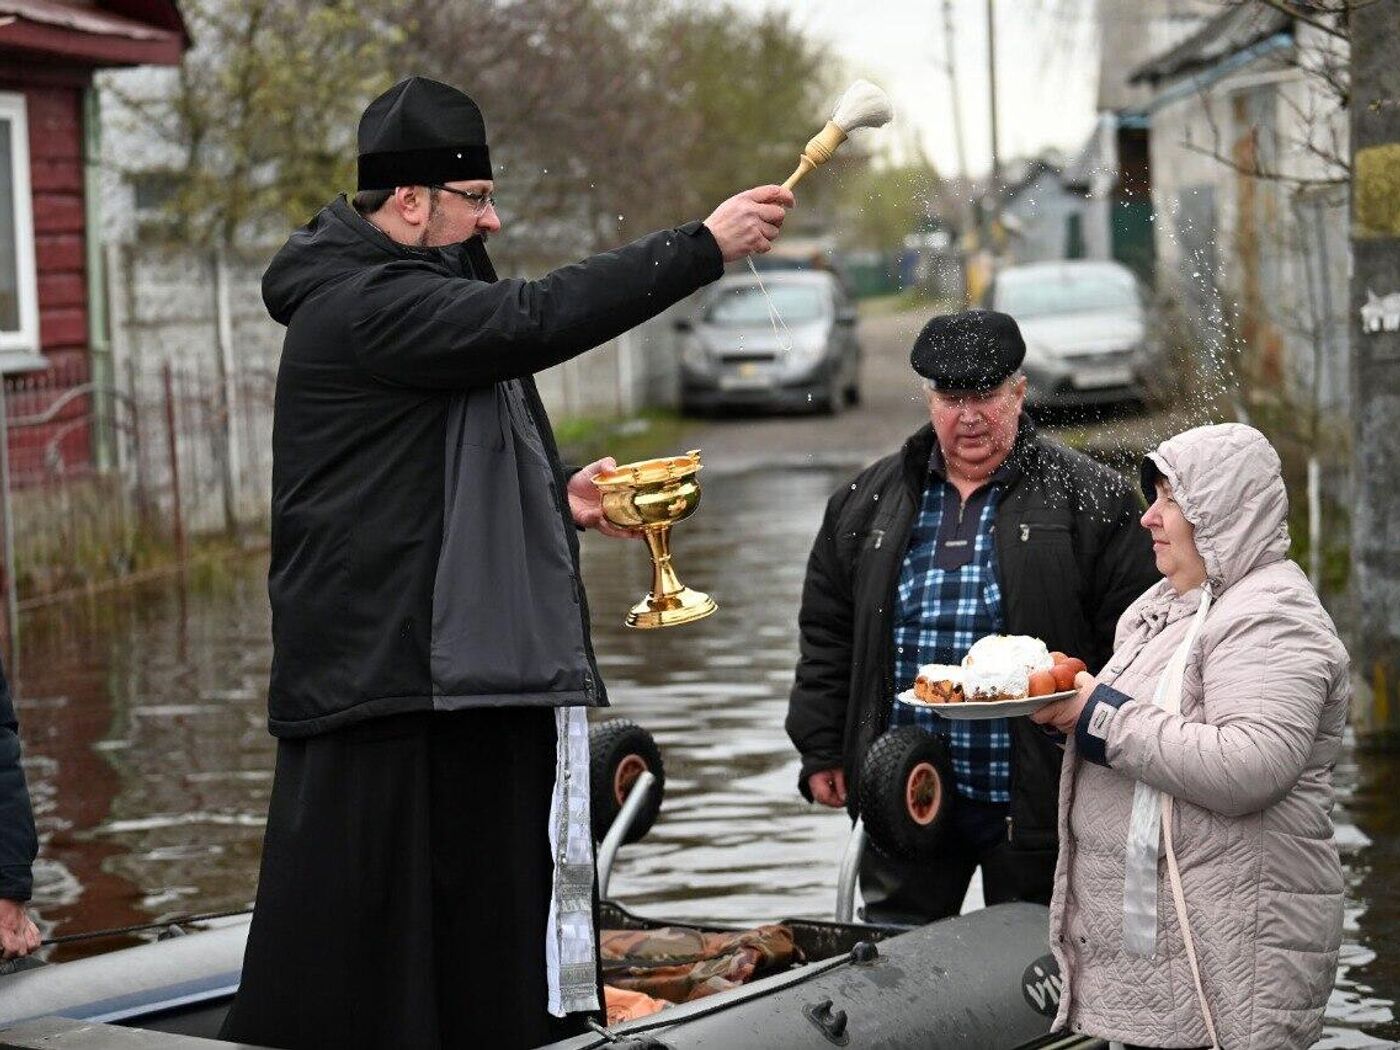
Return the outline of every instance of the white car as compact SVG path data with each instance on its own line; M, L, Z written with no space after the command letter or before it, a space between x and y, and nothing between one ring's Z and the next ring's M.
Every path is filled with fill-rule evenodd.
M1042 407L1076 406L1142 399L1158 361L1144 294L1133 272L1119 263L1106 261L1068 260L1011 266L997 273L987 298L991 308L1015 318L1027 345L1023 369L1029 380L1027 404Z

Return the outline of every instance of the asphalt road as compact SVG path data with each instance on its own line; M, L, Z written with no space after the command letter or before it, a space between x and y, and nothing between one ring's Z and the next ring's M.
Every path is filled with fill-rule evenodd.
M862 403L833 416L813 414L767 415L745 413L693 420L682 441L685 448L701 448L707 471L728 473L768 466L849 466L854 469L897 449L905 439L928 419L917 377L908 364L909 349L929 315L921 312L905 312L861 320L858 330L862 347Z

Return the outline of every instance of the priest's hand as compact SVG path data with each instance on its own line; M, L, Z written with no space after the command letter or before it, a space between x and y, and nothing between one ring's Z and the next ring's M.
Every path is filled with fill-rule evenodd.
M567 497L573 520L580 528L595 529L605 535L618 538L634 538L642 535L640 530L620 528L607 520L602 511L601 493L591 479L602 471L613 469L618 465L613 457L605 457L581 469L569 478L567 485Z
M0 898L0 959L7 960L25 956L39 948L41 939L37 928L27 914L25 905L21 902Z
M723 258L727 262L770 251L789 209L796 205L792 192L778 185L767 185L744 191L721 203L704 222L719 245Z

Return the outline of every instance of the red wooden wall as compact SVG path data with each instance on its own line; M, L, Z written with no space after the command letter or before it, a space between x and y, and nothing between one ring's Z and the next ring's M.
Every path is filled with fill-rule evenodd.
M50 363L48 370L25 377L13 377L6 382L11 418L41 413L63 392L90 380L85 228L83 94L90 77L85 73L33 68L26 71L4 62L0 67L0 91L22 93L26 99L38 293L40 350ZM90 398L82 397L72 402L52 424L11 431L11 470L20 484L56 467L49 443L61 433L58 447L64 472L85 471L91 463L91 429L79 420L89 412Z

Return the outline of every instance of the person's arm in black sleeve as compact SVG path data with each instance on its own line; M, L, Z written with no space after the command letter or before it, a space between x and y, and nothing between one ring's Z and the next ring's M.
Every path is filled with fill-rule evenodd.
M813 801L808 781L814 773L842 767L850 683L853 637L853 604L847 571L837 557L836 524L842 500L831 500L810 554L799 615L800 653L785 728L802 757L798 789L806 800Z
M1161 579L1153 554L1150 533L1139 524L1143 509L1140 501L1125 483L1116 502L1116 512L1111 523L1107 526L1097 562L1089 612L1093 626L1096 652L1089 669L1097 675L1112 654L1117 623L1130 604Z
M456 388L478 386L538 373L626 332L721 276L724 263L719 245L704 223L694 222L677 229L658 231L623 247L556 270L536 281L509 279L492 282L442 276L410 261L385 265L360 289L352 329L362 365L381 378L414 386Z
M20 762L20 745L17 722L8 685L0 669L0 899L20 902L29 901L32 891L32 863L37 853L37 839L33 815L25 777Z

